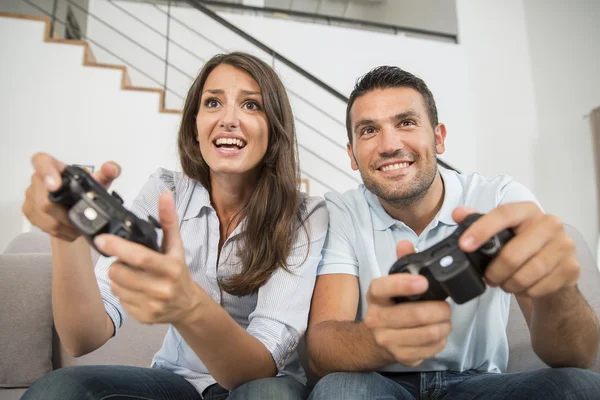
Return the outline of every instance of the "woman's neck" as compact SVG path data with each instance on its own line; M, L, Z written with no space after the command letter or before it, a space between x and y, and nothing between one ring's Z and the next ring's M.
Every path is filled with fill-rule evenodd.
M211 174L211 203L215 210L219 219L221 226L229 225L228 232L222 232L229 234L238 225L239 221L240 212L248 200L255 185L255 181L247 177L237 177L229 175Z

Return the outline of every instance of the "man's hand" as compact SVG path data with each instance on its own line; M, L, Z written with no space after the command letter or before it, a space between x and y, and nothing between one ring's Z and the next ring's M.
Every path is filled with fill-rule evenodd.
M164 234L163 243L163 254L151 250L143 246L112 235L100 235L95 240L96 246L105 253L119 258L110 267L109 276L112 281L112 291L119 299L128 314L143 323L183 323L202 302L207 300L208 296L193 280L186 264L183 244L179 229L179 225L172 194L168 190L159 198L159 215Z
M449 304L444 301L424 301L396 304L391 298L399 296L406 296L422 294L427 290L428 282L425 277L403 273L381 277L372 281L367 294L368 309L364 322L366 326L370 328L377 344L389 352L393 360L407 366L417 366L424 360L433 356L442 350L446 345L448 335L451 329L451 310ZM398 258L414 252L414 246L408 241L400 241L397 246L397 254Z
M487 268L485 278L490 286L499 286L506 292L535 298L545 296L576 285L580 270L573 241L565 232L561 221L556 217L544 214L536 204L531 202L503 204L480 218L462 234L459 243L462 250L469 252L474 251L494 235L507 228L512 228L516 236L508 242ZM454 211L453 218L460 223L475 210L460 206Z

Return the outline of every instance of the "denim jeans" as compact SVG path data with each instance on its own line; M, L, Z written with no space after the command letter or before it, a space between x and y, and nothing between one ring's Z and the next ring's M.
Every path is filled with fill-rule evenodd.
M21 399L26 400L36 399L41 400L119 400L123 399L150 400L199 400L203 398L193 386L182 377L172 372L159 369L124 366L77 366L54 371L38 379L26 392ZM233 399L278 399L305 400L308 396L308 389L304 386L290 377L278 377L255 380L242 385L232 392L225 390L216 384L206 389L204 398L210 400Z
M441 400L458 399L462 400L477 399L495 400L504 399L509 400L550 399L600 399L600 374L586 370L574 368L549 368L535 371L503 374L479 372L475 371L455 372L448 371L407 374L391 374L384 376L378 373L336 373L328 375L318 382L310 395L309 400L332 400L339 399L350 400L357 399L398 400L402 399Z

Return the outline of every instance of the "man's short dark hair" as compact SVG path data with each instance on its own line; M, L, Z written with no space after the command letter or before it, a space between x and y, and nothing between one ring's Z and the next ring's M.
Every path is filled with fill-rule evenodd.
M437 108L433 96L431 92L423 80L412 74L397 67L391 66L380 66L374 68L366 74L358 79L347 103L346 118L346 124L349 142L352 143L352 128L350 118L350 112L354 102L359 97L373 90L382 89L405 87L414 89L422 95L431 125L434 129L438 124Z

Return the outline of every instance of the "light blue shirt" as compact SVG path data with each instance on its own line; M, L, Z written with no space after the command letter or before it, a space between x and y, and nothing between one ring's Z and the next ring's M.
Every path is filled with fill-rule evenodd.
M385 211L377 197L362 185L343 194L329 193L325 196L329 213L329 230L323 249L323 257L318 269L318 275L342 273L359 276L360 300L356 320L363 320L367 310L366 296L371 280L388 274L389 269L396 260L396 244L402 240L410 240L418 250L426 249L450 235L458 227L452 218L452 211L458 206L468 206L485 213L504 203L524 201L538 201L528 189L507 176L500 176L492 180L487 180L478 174L461 174L439 167L445 190L443 205L438 213L420 236L402 222L394 219ZM449 370L460 371L472 369L494 372L505 371L508 360L508 346L506 330L510 305L510 296L498 288L488 287L484 294L462 305L456 305L450 298L452 328L447 345L441 352L416 367L408 367L398 364L387 366L382 371L416 372Z
M149 214L158 220L158 198L163 191L170 190L174 193L175 203L180 220L180 229L185 249L186 261L192 277L242 328L262 342L274 359L279 375L290 375L304 384L305 376L296 351L297 346L306 329L310 303L316 277L316 269L321 257L321 250L326 234L328 222L327 210L323 198L306 197L305 225L308 237L304 229L299 228L297 237L287 261L290 273L279 268L255 294L239 297L222 292L217 282L241 271L241 263L236 250L244 245L242 231L245 221L241 222L222 246L220 258L217 253L220 235L218 218L211 204L208 191L199 183L178 172L160 169L151 176L134 201L130 211L146 220ZM201 393L215 382L206 367L174 327L170 324L162 346L152 359L152 367L172 371L184 377ZM111 283L108 277L108 269L114 258L101 257L97 263L95 270L106 311L113 321L116 331L123 324L126 314L118 299L110 292ZM159 243L162 239L162 231L159 231Z

